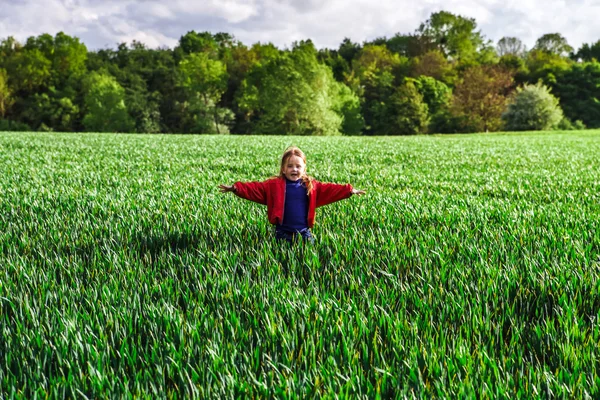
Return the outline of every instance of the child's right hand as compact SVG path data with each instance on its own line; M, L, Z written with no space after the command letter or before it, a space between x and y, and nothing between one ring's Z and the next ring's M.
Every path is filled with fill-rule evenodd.
M219 184L220 192L222 193L231 192L235 192L235 188L233 185L229 186L230 185L225 185L221 184L220 186Z

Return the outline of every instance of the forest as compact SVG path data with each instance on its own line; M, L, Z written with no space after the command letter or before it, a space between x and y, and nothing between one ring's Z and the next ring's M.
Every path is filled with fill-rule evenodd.
M166 133L329 135L395 135L539 130L600 128L600 40L574 49L560 33L543 34L529 50L518 37L505 36L495 44L478 29L476 20L444 11L434 13L414 31L357 43L346 37L337 49L317 48L310 39L295 42L288 48L281 49L270 43L243 44L230 34L190 31L181 36L175 48L149 48L141 42L121 43L115 48L90 50L78 39L62 32L29 37L22 43L10 36L0 41L0 131L118 132Z

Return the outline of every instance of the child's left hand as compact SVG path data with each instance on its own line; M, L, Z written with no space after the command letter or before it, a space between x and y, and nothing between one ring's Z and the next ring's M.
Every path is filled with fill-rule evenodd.
M355 195L362 195L366 193L366 191L365 190L353 189L352 190L352 194Z
M232 185L226 185L220 184L219 187L221 193L231 192L235 192L236 191L234 186Z

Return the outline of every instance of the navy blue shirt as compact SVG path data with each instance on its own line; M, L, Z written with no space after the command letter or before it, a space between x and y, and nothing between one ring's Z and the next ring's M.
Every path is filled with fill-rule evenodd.
M307 191L301 180L293 181L286 179L286 185L285 200L283 222L280 226L284 231L295 232L308 228L307 215L308 217L308 198Z

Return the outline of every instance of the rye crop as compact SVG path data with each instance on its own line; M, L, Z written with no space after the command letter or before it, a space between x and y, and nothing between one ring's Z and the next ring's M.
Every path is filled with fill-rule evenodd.
M600 132L542 133L355 138L0 133L0 398L124 397L279 398L333 397L482 398L537 397L598 398L600 394ZM298 145L308 156L308 172L319 180L352 184L368 193L318 209L314 246L277 244L264 207L218 191L217 184L268 178L277 173L279 158L288 145Z

